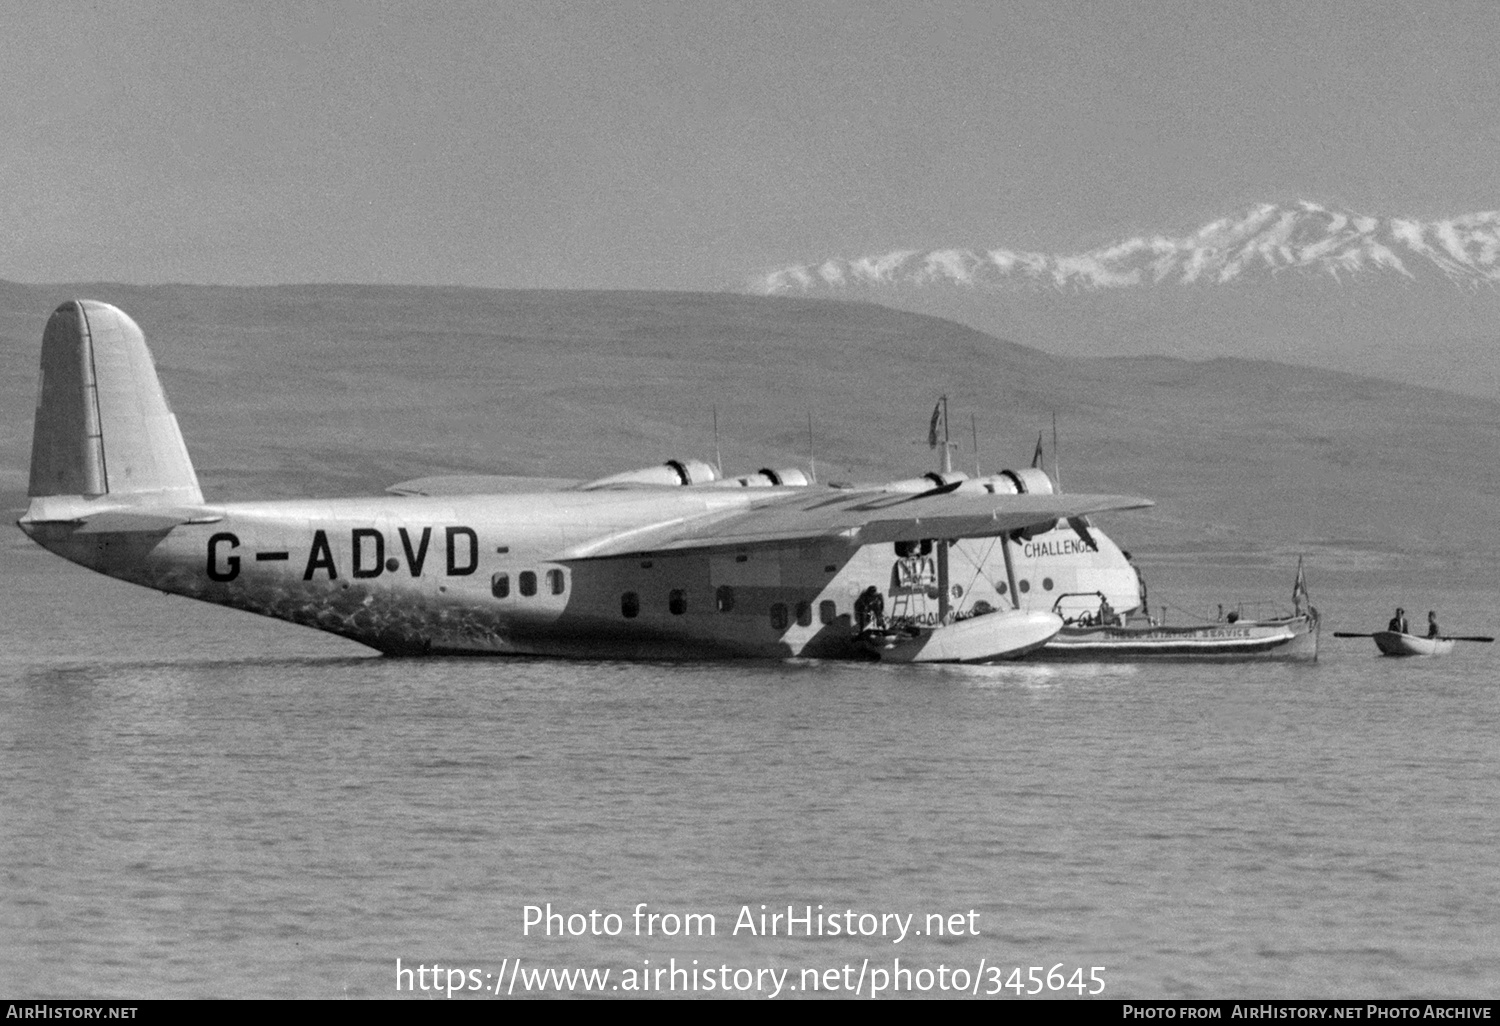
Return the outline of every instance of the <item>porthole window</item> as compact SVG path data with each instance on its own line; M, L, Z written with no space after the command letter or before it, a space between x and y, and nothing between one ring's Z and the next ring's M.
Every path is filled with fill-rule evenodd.
M806 601L799 601L796 606L796 623L800 626L810 626L812 617L811 610L811 603Z
M549 592L553 595L560 595L564 593L565 587L565 578L562 570L554 568L546 571L545 577L548 587Z
M518 577L518 588L520 595L529 597L537 594L537 576L535 572L527 570L520 573Z
M772 628L779 631L785 629L788 625L788 613L787 606L783 603L776 603L771 606L770 613L770 620Z
M509 574L504 572L500 572L492 575L492 596L502 599L508 597L510 593L510 585Z
M834 623L838 616L836 603L832 600L823 600L819 605L819 610L820 622L825 625L830 625Z
M724 613L730 612L734 607L735 599L733 587L724 584L717 589L715 597L716 607L719 612Z
M634 618L638 616L639 610L639 597L637 593L633 592L626 592L622 594L621 603L621 609L622 615L626 618Z
M1043 579L1042 586L1045 591L1051 591L1054 586L1054 581L1049 577Z
M1030 585L1028 580L1022 579L1017 586L1022 593L1028 593L1030 589Z
M669 598L669 609L672 614L677 615L683 615L687 607L685 591L678 589L670 591Z
M1005 582L999 582L996 586L998 594L1004 596L1008 590L1008 584Z

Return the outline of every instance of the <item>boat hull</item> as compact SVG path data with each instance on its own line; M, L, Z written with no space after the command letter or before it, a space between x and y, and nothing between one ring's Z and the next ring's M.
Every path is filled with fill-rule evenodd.
M1046 644L1062 627L1062 619L1051 612L1010 610L988 613L936 627L922 627L914 633L867 634L862 641L866 647L882 661L905 663L984 663L1014 659L1027 654Z
M1266 660L1316 661L1320 634L1318 621L1306 615L1283 619L1207 625L1199 627L1124 626L1112 627L1066 627L1033 655L1033 659L1091 661L1233 661Z
M1374 633L1373 637L1377 646L1383 655L1392 656L1424 656L1445 655L1451 653L1455 643L1452 639L1428 638L1388 631Z

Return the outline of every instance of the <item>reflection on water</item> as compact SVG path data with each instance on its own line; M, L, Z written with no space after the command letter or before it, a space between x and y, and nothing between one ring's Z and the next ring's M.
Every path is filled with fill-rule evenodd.
M0 990L15 996L394 996L396 960L494 969L517 955L538 966L640 968L646 960L818 969L901 957L904 965L1107 966L1108 997L1498 995L1500 893L1495 653L1478 645L1446 661L1382 661L1356 643L1329 643L1319 665L896 667L815 662L705 665L382 659L334 639L57 570L7 577L0 717ZM768 937L730 932L742 906L976 915L978 937ZM714 937L522 936L523 907L550 903L560 911L713 913ZM1384 598L1323 592L1319 605L1377 615Z

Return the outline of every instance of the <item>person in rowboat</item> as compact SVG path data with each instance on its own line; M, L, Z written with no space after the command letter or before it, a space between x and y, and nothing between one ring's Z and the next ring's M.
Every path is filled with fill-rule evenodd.
M1403 634L1409 634L1409 629L1408 622L1404 613L1404 609L1398 607L1394 616L1388 624L1388 631Z
M1431 639L1436 639L1441 636L1441 632L1435 616L1435 611L1429 611L1428 616L1428 630L1427 637Z

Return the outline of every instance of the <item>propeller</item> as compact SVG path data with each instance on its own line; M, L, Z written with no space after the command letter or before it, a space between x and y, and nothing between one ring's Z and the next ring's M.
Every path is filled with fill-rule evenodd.
M1068 525L1088 546L1093 552L1099 552L1099 547L1089 529L1090 525L1086 517L1081 516L1067 518Z

